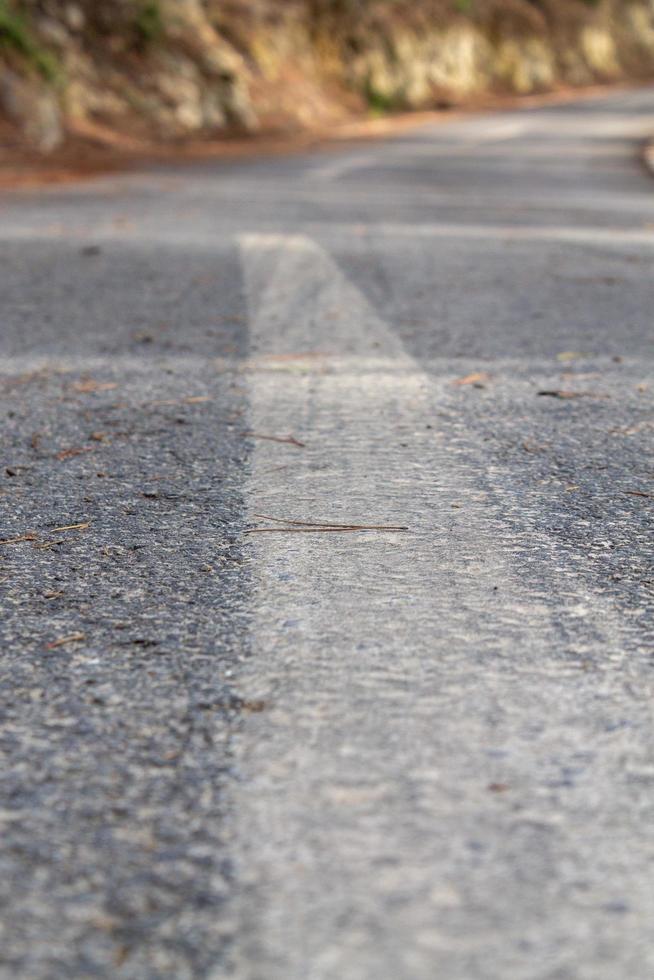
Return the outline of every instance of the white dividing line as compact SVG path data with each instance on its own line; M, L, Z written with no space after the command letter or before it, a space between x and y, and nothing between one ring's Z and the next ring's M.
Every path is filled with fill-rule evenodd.
M521 136L528 128L524 121L491 121L482 123L477 122L469 134L464 130L455 129L452 136L458 141L452 147L436 140L423 150L423 154L433 158L435 163L442 157L453 156L464 156L476 147L496 142L500 143ZM383 159L372 154L347 157L340 155L337 159L312 168L307 175L313 180L326 181L335 181L359 170L370 168L381 162L385 169L405 165L406 151L401 145L391 145L385 148ZM410 156L415 157L413 143Z
M563 226L540 226L457 224L436 223L414 224L384 223L384 235L400 238L404 237L430 239L446 238L479 240L492 239L496 241L555 242L570 244L608 246L636 245L654 249L654 230L626 230L618 228Z
M311 169L308 175L313 179L324 181L335 181L357 170L364 169L374 165L375 161L374 157L370 155L344 158L339 154L338 159Z
M508 885L498 893L496 875L478 875L464 841L477 835L482 813L488 839L504 840L501 811L486 812L486 785L494 776L486 751L500 745L526 780L536 761L520 741L535 715L549 717L553 733L543 750L553 752L570 706L569 686L580 670L554 656L557 638L544 596L529 596L501 556L491 507L454 445L444 449L431 430L438 399L430 382L364 298L321 248L302 236L245 235L241 245L256 356L248 371L254 448L248 492L250 524L270 526L259 514L295 520L410 525L410 534L269 533L251 536L248 548L252 575L251 654L240 676L242 697L254 707L232 745L240 778L231 801L234 868L242 895L236 909L238 935L230 965L214 974L214 980L425 980L456 975L464 955L498 955L541 919L537 897L515 924L516 896ZM525 813L556 835L561 817L547 812L525 788ZM338 359L378 364L358 377L338 371ZM304 449L258 437L289 435L306 444ZM547 867L533 888L547 891ZM589 609L577 603L573 614L583 621ZM505 921L504 932L490 926L495 914ZM552 925L564 927L564 903ZM604 617L605 641L610 648L609 617ZM451 502L464 505L465 513L452 512ZM501 601L492 589L502 582Z
M489 120L476 120L471 134L473 144L480 144L488 142L511 140L524 135L530 131L531 125L527 119Z
M452 127L452 137L457 140L453 145L441 147L439 141L435 141L430 147L435 161L441 156L453 155L458 156L464 156L482 146L486 149L488 145L496 143L500 144L518 138L527 134L530 128L525 120L502 120L492 121L476 120L472 123L467 123L459 127Z
M627 230L616 227L588 227L552 225L548 226L440 222L418 223L396 223L388 222L383 225L383 237L422 239L446 239L492 241L548 242L575 245L589 245L613 247L632 246L649 249L654 248L654 232L648 228L641 230ZM118 243L125 249L146 244L154 246L170 245L178 248L201 249L222 244L225 238L225 232L215 230L204 232L200 229L191 233L180 230L140 231L131 232L128 238L108 228L98 228L94 233L94 241L101 243ZM28 241L32 242L60 240L60 233L43 233L34 228L3 229L0 242ZM360 234L362 224L331 223L327 234L350 236ZM643 218L648 224L654 217L654 210L648 200L643 199ZM356 202L362 201L359 194Z

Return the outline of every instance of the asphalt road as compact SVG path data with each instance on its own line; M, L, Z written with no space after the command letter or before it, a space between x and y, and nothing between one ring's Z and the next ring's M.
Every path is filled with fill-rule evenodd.
M304 155L161 169L0 200L2 306L0 314L1 511L0 976L9 980L186 980L650 980L654 972L654 578L652 542L654 183L638 160L639 143L654 127L654 89L557 106L458 119L387 140ZM326 529L323 523L407 527L408 531Z

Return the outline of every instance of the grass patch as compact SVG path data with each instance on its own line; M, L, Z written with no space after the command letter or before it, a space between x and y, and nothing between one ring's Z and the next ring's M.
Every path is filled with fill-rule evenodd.
M56 58L49 52L41 48L31 33L28 25L23 17L13 9L8 0L0 0L0 49L10 50L19 55L47 81L52 83L57 80L59 73L59 66Z
M379 91L369 82L367 82L364 93L369 112L372 116L379 117L398 109L399 105L399 100L395 97Z
M134 28L137 40L137 46L142 49L148 48L160 41L164 33L164 20L159 4L156 0L146 0L138 9L134 22Z

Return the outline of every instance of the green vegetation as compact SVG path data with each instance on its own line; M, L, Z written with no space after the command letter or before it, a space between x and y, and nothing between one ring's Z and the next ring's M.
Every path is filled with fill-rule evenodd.
M470 104L489 93L530 93L570 85L654 77L654 0L192 0L0 0L0 60L34 98L23 98L26 129L42 95L55 106L41 116L59 112L62 134L69 118L76 123L87 114L94 121L155 140L229 129L293 131L311 124L319 128L353 115L379 116L407 110ZM0 111L16 116L16 101L7 85L0 89ZM43 79L55 82L62 99L44 91Z
M0 51L3 49L14 52L20 56L47 81L52 83L57 80L59 73L59 67L56 58L49 52L40 47L33 37L25 20L10 4L10 0L0 0Z
M138 9L134 22L134 28L137 39L137 47L144 50L156 43L162 38L164 31L164 23L161 10L157 0L146 0Z
M369 111L372 116L382 116L393 111L398 109L398 99L390 95L383 93L376 89L369 79L366 83L364 92Z

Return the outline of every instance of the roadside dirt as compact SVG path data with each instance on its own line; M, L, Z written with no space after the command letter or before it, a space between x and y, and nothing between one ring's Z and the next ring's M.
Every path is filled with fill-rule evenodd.
M379 139L432 123L445 122L480 112L497 111L522 107L554 105L601 97L609 92L633 90L639 85L625 83L617 85L598 85L575 89L568 87L544 94L525 96L490 96L452 108L357 119L325 129L306 130L301 132L262 132L247 137L226 135L218 139L194 140L176 143L147 143L103 127L89 127L71 134L64 147L48 155L42 155L28 148L8 123L0 123L0 190L26 190L86 180L113 173L170 163L181 164L213 159L241 159L257 156L284 155L313 150L328 152L346 143ZM654 168L654 149L650 148L643 157Z

